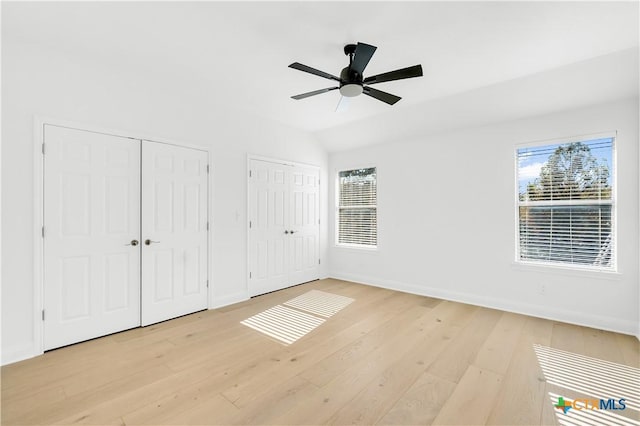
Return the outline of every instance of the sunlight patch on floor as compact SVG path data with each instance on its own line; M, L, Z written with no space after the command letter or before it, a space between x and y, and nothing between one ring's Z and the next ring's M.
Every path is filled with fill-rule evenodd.
M325 321L324 319L292 309L283 306L277 305L253 316L240 323L262 333L274 338L286 344L291 344L317 327Z
M308 292L283 303L283 305L277 305L244 320L240 323L277 340L286 345L292 344L322 324L325 320L334 315L354 301L354 299L338 295L315 290Z
M347 297L316 290L312 290L308 292L283 303L284 305L295 308L324 317L330 317L344 308L354 301L354 299Z
M640 369L620 364L535 344L534 350L546 379L548 383L600 399L619 398L625 398L629 409L640 411Z

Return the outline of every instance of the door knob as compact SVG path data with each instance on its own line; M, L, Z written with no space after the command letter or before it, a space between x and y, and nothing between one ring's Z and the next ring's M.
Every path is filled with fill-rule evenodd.
M289 231L287 230L284 231L285 234L289 234Z
M290 232L290 234L294 234L296 232L292 230L288 232Z
M139 244L138 240L134 240L136 239L132 240L129 244L126 244L126 246L130 245L133 246L137 246Z
M146 239L144 243L148 246L152 243L158 243L161 241L155 241L148 239Z

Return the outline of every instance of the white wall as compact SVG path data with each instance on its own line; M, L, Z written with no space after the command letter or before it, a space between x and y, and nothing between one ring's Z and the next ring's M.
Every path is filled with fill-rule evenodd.
M247 286L246 272L246 160L248 153L321 166L321 179L327 181L327 154L310 135L276 123L263 120L242 112L228 110L227 101L189 78L187 67L184 74L176 75L151 68L138 69L122 64L106 64L6 40L2 43L2 230L2 364L32 356L38 352L34 337L35 317L41 308L34 306L34 166L34 116L39 115L117 130L169 139L210 148L212 153L213 187L213 290L212 305L217 306L245 299ZM322 185L321 210L325 212L321 222L326 228L327 185ZM321 229L321 258L326 259L326 229Z
M106 64L3 40L2 53L2 364L35 355L37 346L34 337L38 307L34 306L33 245L34 202L33 127L35 114L199 145L211 148L214 186L213 233L213 304L223 304L246 298L246 157L248 153L319 165L323 181L321 203L329 209L329 220L322 220L321 249L323 276L329 275L416 293L454 299L631 333L638 333L638 207L638 99L491 126L427 136L332 155L328 166L327 155L311 135L228 108L226 101L193 80L161 70L128 68L127 64ZM514 212L513 144L517 143L599 132L618 129L618 217L620 274L606 280L597 274L562 273L552 269L526 269L513 267L515 233ZM333 231L333 179L335 170L369 164L379 167L379 250L366 252L333 247Z
M436 135L427 135L409 140L332 154L329 163L330 202L334 204L335 174L338 170L373 165L378 170L378 250L366 251L336 247L334 237L335 205L329 213L330 227L329 246L330 276L426 295L487 306L638 335L639 267L638 98L571 111ZM514 264L515 238L515 203L514 144L603 132L617 129L618 258L619 274L578 273L543 267L519 267Z

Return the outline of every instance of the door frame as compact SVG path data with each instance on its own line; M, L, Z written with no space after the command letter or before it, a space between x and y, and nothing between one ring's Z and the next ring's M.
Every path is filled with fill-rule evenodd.
M213 207L213 170L211 149L203 146L139 133L106 128L95 125L55 118L49 116L35 115L34 120L33 154L34 168L34 207L33 234L34 256L33 283L33 329L35 346L32 351L25 351L26 358L44 354L44 323L43 319L44 303L44 244L42 232L44 224L44 193L45 189L44 174L44 125L50 125L126 138L134 140L144 140L152 142L173 145L203 151L207 153L209 169L208 176L208 188L207 219L209 226L207 241L208 248L207 271L209 285L207 289L207 309L212 309L215 305L213 298L214 292L212 251L213 245L213 222L212 217Z
M246 204L245 208L246 230L246 261L245 274L246 286L245 284L247 299L254 296L249 296L250 292L249 284L250 253L249 247L250 245L249 209L250 197L250 184L249 173L252 160L262 161L291 166L295 166L312 168L318 170L319 175L318 190L318 212L322 212L321 197L322 168L320 166L306 163L297 162L253 154L247 154L246 168L245 172L246 184ZM320 240L318 238L318 253L319 259L321 259ZM318 226L320 227L321 223L319 221Z

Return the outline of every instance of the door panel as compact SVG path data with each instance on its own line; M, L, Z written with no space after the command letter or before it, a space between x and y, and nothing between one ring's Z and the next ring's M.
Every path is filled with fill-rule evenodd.
M147 325L207 308L207 285L208 271L207 258L208 248L207 233L208 187L207 167L208 157L206 152L172 145L142 141L142 325ZM144 242L150 240L149 245Z
M293 262L290 272L290 283L294 285L313 280L319 278L319 255L318 251L319 237L319 202L319 171L314 168L299 166L294 166L292 170L291 188L293 201L290 205L292 221L290 228L294 233L290 239Z
M289 219L288 166L280 164L256 160L252 160L250 164L251 174L249 188L249 219L250 223L249 256L249 292L251 296L288 287L288 244L285 232Z
M44 265L44 346L46 350L134 327L140 325L140 246L129 245L130 241L139 239L140 195L140 143L131 139L48 125L44 126L46 153L44 160L44 208L45 212Z
M129 293L128 289L132 287L139 286L139 280L137 276L133 283L130 276L126 272L131 269L129 256L125 253L118 253L105 256L106 270L105 282L104 307L105 311L110 312L122 309L129 305Z
M319 278L318 256L319 226L318 222L319 170L312 168L299 167L261 160L250 160L251 174L249 178L249 273L249 295L253 296L277 290L304 282Z

